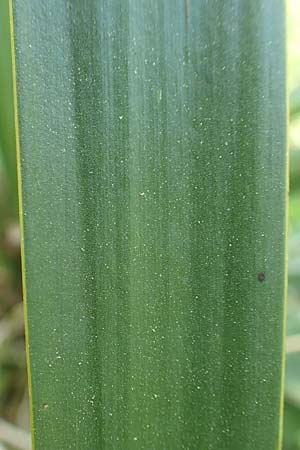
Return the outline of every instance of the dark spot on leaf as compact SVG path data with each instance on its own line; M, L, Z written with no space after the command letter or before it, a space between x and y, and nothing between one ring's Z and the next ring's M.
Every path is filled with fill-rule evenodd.
M258 274L258 279L261 283L262 282L266 280L266 276L264 272L262 272Z

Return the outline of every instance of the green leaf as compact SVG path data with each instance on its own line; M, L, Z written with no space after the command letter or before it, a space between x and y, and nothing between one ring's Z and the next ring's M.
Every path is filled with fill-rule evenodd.
M300 111L300 87L298 87L291 92L290 99L290 116L291 120L292 120L299 115Z
M11 60L10 34L9 23L9 13L8 0L2 0L0 3L0 89L0 161L1 179L0 190L3 191L4 180L7 185L8 189L5 190L5 196L10 200L5 202L9 205L9 214L17 216L17 195L16 166L15 133L14 124L13 101L12 73ZM3 216L3 207L1 204L2 214Z
M290 186L293 193L300 188L300 149L298 148L291 148L290 153Z
M300 434L299 429L300 415L300 411L299 407L287 401L284 408L285 411L284 420L285 425L284 430L284 439L283 437L284 450L300 450Z
M27 296L28 336L32 394L33 433L37 450L95 449L160 450L195 449L204 450L273 450L280 446L281 423L285 272L286 130L284 1L278 0L243 1L199 0L73 0L13 0L19 130L24 266Z

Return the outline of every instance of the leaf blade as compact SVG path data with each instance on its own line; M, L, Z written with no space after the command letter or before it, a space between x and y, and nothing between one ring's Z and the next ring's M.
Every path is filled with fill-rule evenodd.
M285 104L283 2L274 0L272 27L269 21L269 2L256 3L256 8L233 0L226 9L220 1L209 4L196 0L186 8L184 2L111 2L67 3L14 0L14 12L24 214L24 228L30 348L37 449L86 448L165 448L196 447L233 449L274 448L278 443L282 379L285 203L286 199ZM221 18L216 25L205 26L215 16Z

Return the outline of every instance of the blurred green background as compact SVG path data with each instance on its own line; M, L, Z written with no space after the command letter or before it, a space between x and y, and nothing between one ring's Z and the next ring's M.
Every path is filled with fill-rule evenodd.
M28 438L29 422L29 409L26 379L26 361L24 349L24 333L20 268L20 246L17 207L17 191L15 149L15 138L12 89L8 0L0 0L0 7L0 419L0 450L19 449L28 450L30 446ZM284 450L300 450L300 25L300 0L289 0L287 21L288 41L288 60L290 103L290 195L289 218L289 278L287 324L287 350L285 396L284 435Z

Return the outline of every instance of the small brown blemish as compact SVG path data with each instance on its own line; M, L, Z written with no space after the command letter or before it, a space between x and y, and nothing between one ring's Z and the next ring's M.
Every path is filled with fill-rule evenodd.
M261 283L262 282L266 280L266 276L264 272L260 272L258 275L258 279Z
M189 17L190 9L190 0L185 0L185 11L186 17Z
M43 404L43 409L46 410L49 408L49 405L46 403Z

